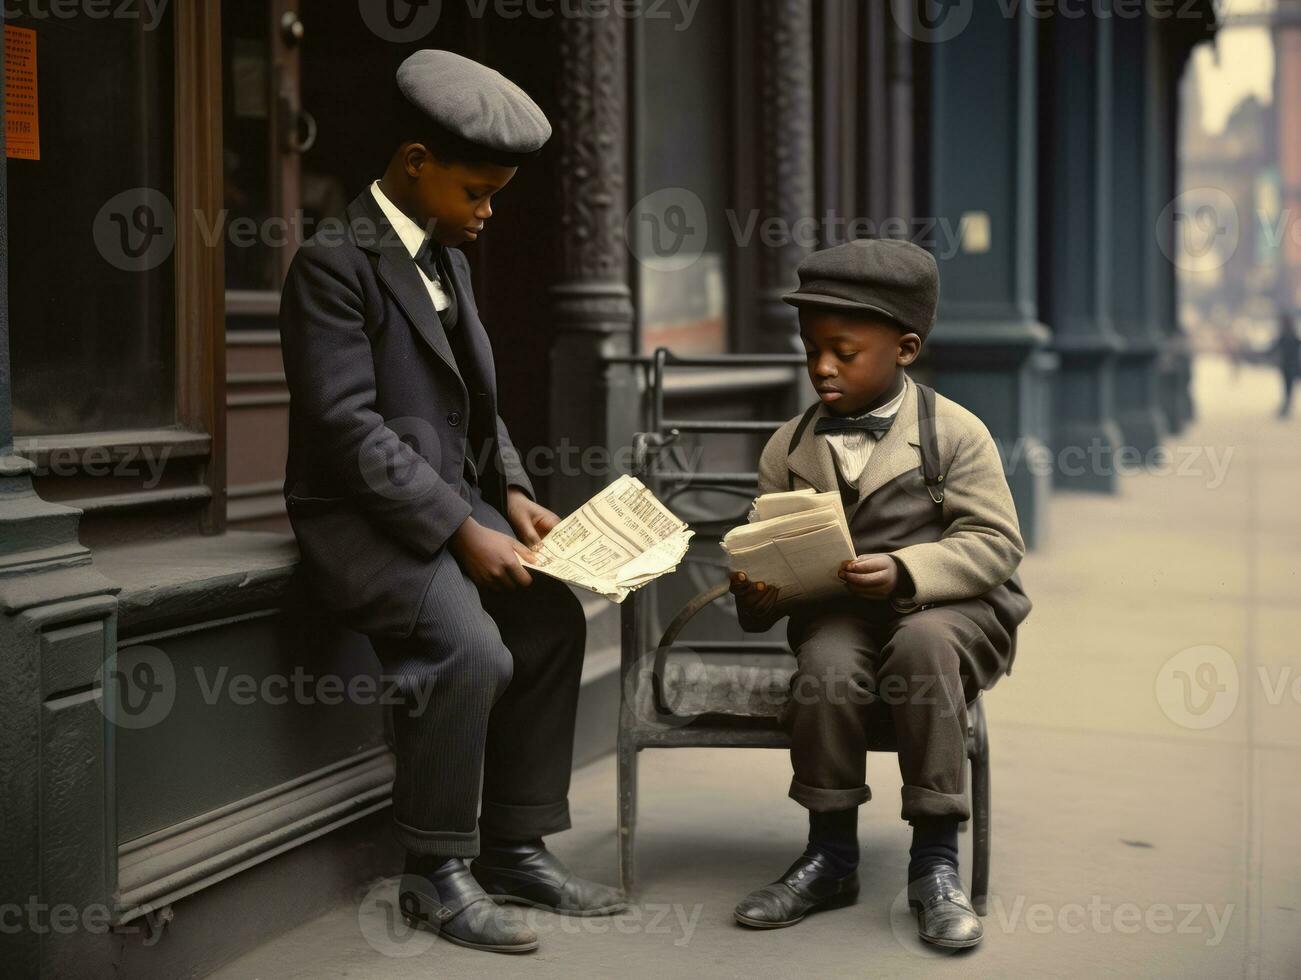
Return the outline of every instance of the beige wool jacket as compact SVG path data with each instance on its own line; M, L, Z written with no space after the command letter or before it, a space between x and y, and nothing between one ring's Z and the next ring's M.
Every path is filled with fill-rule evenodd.
M895 608L904 612L937 603L980 597L993 604L1001 622L1010 630L1027 616L1031 604L1013 576L1025 552L1014 504L997 447L983 421L959 404L936 394L936 428L945 489L943 504L936 504L922 479L917 384L905 375L906 392L894 423L875 447L857 483L859 499L846 513L857 554L889 553L909 572L916 590L911 600L894 599ZM831 414L821 404L792 451L787 451L801 418L790 419L767 443L758 466L760 494L811 487L819 491L840 491L827 438L814 434L816 420Z

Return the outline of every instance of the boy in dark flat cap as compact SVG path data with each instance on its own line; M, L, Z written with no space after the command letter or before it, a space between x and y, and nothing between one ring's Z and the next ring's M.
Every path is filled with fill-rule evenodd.
M285 284L280 325L292 409L285 500L309 582L345 624L369 636L387 678L395 679L405 701L393 713L396 763L392 824L408 855L398 899L407 920L471 948L513 953L536 949L539 943L520 915L492 899L581 915L611 913L626 906L617 890L576 877L544 846L541 837L569 828L568 794L576 707L585 643L585 619L579 602L562 582L529 574L518 561L558 520L538 502L500 416L491 343L477 312L468 263L457 246L483 234L496 196L551 135L545 115L523 91L496 72L448 52L426 50L409 57L397 72L403 117L385 173L349 205L346 235L312 239L297 254Z
M793 776L789 796L810 810L808 848L781 878L747 896L735 909L738 922L763 929L793 925L811 911L851 904L858 895L857 808L872 796L865 780L868 711L877 700L887 706L895 730L903 779L902 816L913 826L908 892L922 939L948 948L976 945L984 932L958 877L957 824L970 816L965 785L967 704L1009 669L1016 628L1031 608L1015 574L1024 546L998 450L982 421L961 406L915 383L907 374L935 320L939 273L931 255L911 242L863 239L813 254L799 267L800 288L784 300L798 308L810 378L821 400L772 436L758 465L761 494L806 488L841 493L857 556L842 565L843 597L788 604L776 590L735 573L731 584L743 629L763 632L789 614L788 637L798 662L783 720L791 731ZM935 470L926 472L919 407L933 421Z

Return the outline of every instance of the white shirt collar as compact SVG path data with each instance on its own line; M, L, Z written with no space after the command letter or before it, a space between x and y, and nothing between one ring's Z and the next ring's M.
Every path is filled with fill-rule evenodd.
M413 260L424 245L427 236L422 228L395 206L383 192L377 179L370 187L376 201L403 243Z

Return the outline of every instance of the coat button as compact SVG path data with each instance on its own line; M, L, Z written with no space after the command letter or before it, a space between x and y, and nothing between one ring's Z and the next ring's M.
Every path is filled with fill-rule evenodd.
M459 426L462 420L462 417L460 413L454 411L448 414L447 418L448 424L454 427Z

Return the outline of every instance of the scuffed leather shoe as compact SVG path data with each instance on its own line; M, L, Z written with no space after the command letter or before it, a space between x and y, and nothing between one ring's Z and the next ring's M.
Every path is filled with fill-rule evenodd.
M781 928L796 924L811 912L847 906L857 901L859 890L857 869L845 875L837 875L826 856L817 852L805 852L778 880L751 893L737 905L734 914L739 923L754 928Z
M983 937L983 926L966 894L956 868L942 862L929 869L921 876L909 882L907 892L910 907L917 913L919 937L924 941L944 948L965 948L977 945Z
M535 950L539 947L538 937L525 923L516 910L501 908L485 893L462 860L456 859L434 873L424 874L407 871L402 875L399 890L399 906L406 924L414 928L424 928L455 944L478 950L506 953L523 953Z
M470 871L494 901L530 906L573 916L593 916L613 914L625 910L629 905L622 892L615 888L576 876L557 857L535 840L485 846L483 852L471 863Z

